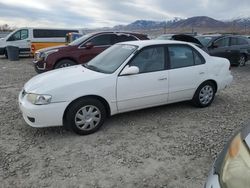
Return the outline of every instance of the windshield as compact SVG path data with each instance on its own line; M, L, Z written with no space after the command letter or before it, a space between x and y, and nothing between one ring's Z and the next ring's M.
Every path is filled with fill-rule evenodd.
M92 36L94 34L87 34L75 40L68 44L71 46L75 46L80 44Z
M201 42L203 46L208 46L208 45L213 38L216 38L213 36L197 36L196 38Z
M109 74L112 73L119 68L124 61L138 48L137 46L125 44L116 44L107 49L102 53L97 56L86 64L83 64L83 66L87 68L98 72L107 73Z

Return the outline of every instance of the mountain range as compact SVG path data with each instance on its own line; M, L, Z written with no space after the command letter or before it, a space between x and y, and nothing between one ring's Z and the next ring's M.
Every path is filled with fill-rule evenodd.
M113 27L112 29L115 30L147 30L158 29L163 28L169 30L175 30L187 28L190 28L198 30L206 29L207 30L223 30L221 29L227 30L231 29L232 30L246 30L246 29L250 30L250 18L238 18L227 21L217 20L210 17L204 16L195 16L197 17L192 17L184 19L180 18L174 18L173 20L163 21L142 20L138 20L134 22L127 25L118 25Z

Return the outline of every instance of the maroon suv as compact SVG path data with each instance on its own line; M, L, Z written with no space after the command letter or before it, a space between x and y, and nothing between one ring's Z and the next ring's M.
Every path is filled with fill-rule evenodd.
M39 73L54 69L60 68L73 65L85 63L87 62L106 49L112 45L119 42L138 40L148 40L147 35L137 33L121 32L100 32L96 33L93 33L85 35L67 45L63 46L59 46L38 50L35 54L34 61L35 70Z

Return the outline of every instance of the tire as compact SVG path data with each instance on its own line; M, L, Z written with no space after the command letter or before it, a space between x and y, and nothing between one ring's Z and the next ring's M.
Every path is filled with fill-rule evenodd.
M7 59L8 59L8 56L7 51L6 49L4 54Z
M201 84L196 91L192 100L193 104L198 107L202 107L201 108L209 106L213 102L215 95L215 87L214 83L208 81Z
M64 60L60 60L55 66L55 69L62 68L75 65L77 64L73 61L68 59L62 59Z
M97 131L103 124L106 118L107 113L105 107L102 102L93 98L82 98L72 103L67 110L66 115L65 124L66 122L66 128L68 128L72 130L76 133L80 135L86 135L91 134Z
M244 54L240 54L238 58L238 66L245 66L246 64L246 60L247 62L246 57Z

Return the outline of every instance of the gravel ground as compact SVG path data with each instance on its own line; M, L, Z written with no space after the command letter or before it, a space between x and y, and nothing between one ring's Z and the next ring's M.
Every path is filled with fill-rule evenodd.
M32 66L31 59L24 58L17 62L11 62L0 56L0 187L88 187L103 187L107 188L118 187L124 188L129 187L135 188L139 187L196 188L202 187L213 160L234 131L242 127L242 123L248 120L250 111L250 63L245 67L233 67L232 72L234 79L232 86L217 94L214 102L210 107L202 109L196 108L187 103L179 103L117 115L108 119L104 125L97 133L87 136L79 136L60 128L52 128L36 129L29 126L25 123L18 108L17 96L26 81L36 74Z

